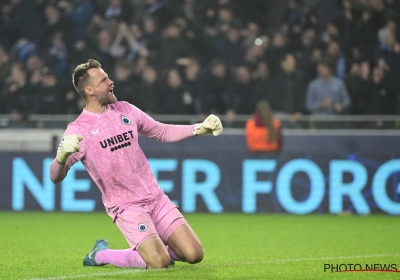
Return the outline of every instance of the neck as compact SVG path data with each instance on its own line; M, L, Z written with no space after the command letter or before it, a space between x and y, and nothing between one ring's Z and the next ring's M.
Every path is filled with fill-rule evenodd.
M100 103L92 104L88 103L85 108L88 111L94 113L103 113L108 109L108 105L107 104L103 105L99 104Z

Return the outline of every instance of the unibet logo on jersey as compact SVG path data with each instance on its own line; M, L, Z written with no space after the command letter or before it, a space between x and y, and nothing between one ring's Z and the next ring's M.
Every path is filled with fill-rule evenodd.
M110 146L110 151L113 152L117 150L131 145L131 143L129 140L134 138L132 130L116 135L101 141L100 144L103 149L105 149Z

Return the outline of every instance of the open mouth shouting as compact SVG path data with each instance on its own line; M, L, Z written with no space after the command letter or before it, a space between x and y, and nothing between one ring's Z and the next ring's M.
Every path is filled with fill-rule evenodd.
M113 97L115 97L113 90L115 88L113 87L109 90L109 94Z

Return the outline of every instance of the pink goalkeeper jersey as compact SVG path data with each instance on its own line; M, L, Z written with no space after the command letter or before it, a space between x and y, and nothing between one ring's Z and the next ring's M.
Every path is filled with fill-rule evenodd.
M157 122L138 108L126 102L117 102L108 106L108 110L102 114L88 112L84 110L76 120L67 127L64 136L72 134L79 134L84 138L80 143L80 151L71 155L64 166L60 166L54 159L50 168L50 176L53 181L59 181L63 179L72 165L80 160L101 192L104 205L107 210L124 205L136 203L148 203L154 201L163 191L158 185L145 156L138 142L138 133L162 142L176 142L192 136L193 125L168 125Z

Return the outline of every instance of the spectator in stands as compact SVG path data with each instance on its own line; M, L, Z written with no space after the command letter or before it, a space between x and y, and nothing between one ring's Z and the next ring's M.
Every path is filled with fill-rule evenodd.
M91 58L96 57L97 57L97 53L94 50L90 48L87 42L89 41L85 40L78 40L74 43L74 47L69 58L70 63L69 64L70 66L75 65L79 65L82 61L86 61ZM73 71L73 69L69 69L69 72Z
M296 70L296 60L293 53L287 53L280 58L280 67L279 71L271 76L270 89L270 93L266 97L274 111L290 114L302 114L306 111L304 107L305 101L305 94L306 86L301 73Z
M0 112L3 114L10 114L14 117L17 122L24 120L26 116L29 112L31 104L31 91L27 79L27 74L22 63L14 63L12 66L10 76L6 79L4 88L0 97Z
M98 58L102 61L102 66L103 64L105 68L112 68L114 63L115 63L115 58L121 57L123 54L121 50L116 50L114 47L113 54L111 51L112 43L112 37L111 33L108 29L104 28L106 29L101 30L98 34L96 49L95 50Z
M286 12L285 21L288 27L288 38L290 43L290 47L291 51L295 51L299 49L301 45L300 40L301 42L301 37L302 29L305 25L307 21L307 15L308 9L303 5L303 1L295 0L287 0L288 3Z
M218 9L218 17L216 22L215 23L214 27L219 35L223 35L228 31L229 27L234 26L235 26L240 29L241 29L243 25L241 19L237 17L231 4L227 3L220 5Z
M10 6L10 3L1 2L0 5L1 10L0 11L0 43L8 49L15 43L19 37L19 34L15 29L12 22L12 16L13 8L11 4Z
M243 37L243 45L246 49L247 48L254 44L257 38L259 38L262 36L261 31L260 25L255 22L251 21L250 20L247 24L247 26L244 30L243 28L241 34Z
M271 73L275 73L279 71L280 67L280 59L284 54L288 52L288 43L286 35L281 31L276 31L273 35L272 39L272 43L271 47L267 50L267 58Z
M367 114L390 115L394 115L396 112L396 100L397 96L396 85L396 79L398 79L397 75L394 77L390 72L386 72L382 66L378 64L373 68L371 77L371 81L370 86L366 88L369 99L367 104L366 109Z
M327 53L326 57L330 60L331 60L330 64L334 66L334 72L333 74L338 78L343 80L345 78L346 70L346 62L345 55L344 55L338 42L336 41L332 41L328 43L327 49Z
M9 49L17 41L21 38L25 38L31 42L35 42L39 36L42 24L38 10L35 1L25 0L15 0L11 1L3 0L0 4L1 11L0 16L0 42Z
M63 39L63 36L61 32L55 32L52 36L46 49L46 54L43 55L49 66L54 69L57 76L61 78L66 75L67 70L68 66L68 59L67 46Z
M241 2L236 0L202 1L187 0L183 1L142 0L138 1L106 0L97 1L85 0L36 1L26 0L0 0L0 54L0 88L6 88L6 78L10 75L12 62L21 61L25 63L22 70L27 72L27 87L35 86L42 81L41 66L36 64L40 60L57 72L59 82L70 78L71 66L91 58L100 59L105 68L117 68L116 61L125 60L134 65L130 76L132 84L156 98L159 87L158 76L167 68L181 67L183 88L194 98L196 113L225 112L230 120L234 119L237 108L232 105L233 85L237 84L237 92L242 89L242 81L236 79L247 75L233 76L234 70L242 66L248 69L251 79L247 86L252 88L251 100L269 99L273 109L288 112L293 103L292 97L281 98L282 90L292 86L293 79L285 83L286 78L297 76L282 71L281 58L289 51L295 55L295 60L306 84L311 84L317 75L316 64L324 55L333 62L333 76L346 79L352 99L352 104L348 112L328 99L323 109L313 109L314 112L337 113L337 109L343 113L350 112L356 114L366 113L370 93L376 101L374 112L380 112L394 93L400 92L400 85L392 81L394 76L400 74L400 49L398 25L396 13L399 9L397 1L318 1L313 11L309 1L287 0L287 13L284 21L266 20L262 16L266 4ZM371 80L364 67L366 63L379 66L384 73L375 72L375 78ZM146 99L142 94L138 103L149 112L161 113L149 102L143 103ZM222 67L213 74L209 67L216 58L222 60ZM377 88L384 89L387 94L380 102ZM195 58L199 65L181 63L192 60L183 58ZM164 99L157 97L162 106ZM2 104L3 111L9 105ZM240 68L240 74L247 72Z
M323 59L318 63L317 67L318 77L309 83L307 90L306 105L306 109L315 114L343 114L351 102L345 84L339 79L333 76L329 60Z
M137 83L139 83L141 81L144 71L148 68L146 67L150 66L149 61L144 57L138 57L134 62L134 66L132 72L132 79Z
M164 99L163 90L164 90L163 86L159 80L157 71L151 66L146 66L141 77L141 81L138 85L137 90L134 90L138 93L140 100L140 109L144 111L149 114L159 114L163 113Z
M43 74L40 85L37 88L34 94L33 99L33 108L32 113L39 114L66 114L71 110L70 106L72 102L76 107L77 97L75 100L67 93L70 91L70 87L67 87L62 84L57 77L57 73L48 67L43 68ZM73 113L77 113L77 109L72 109Z
M69 16L74 24L74 28L73 32L74 42L78 40L86 40L87 36L86 32L93 14L94 12L94 8L91 0L78 0L70 1L72 0L66 1L64 0L59 2L58 6L63 8L65 14L69 15Z
M164 29L160 44L159 57L159 67L167 67L174 66L178 58L194 58L195 54L193 49L189 43L182 38L181 32L179 28L174 24L170 24Z
M137 85L132 78L132 67L133 67L131 63L125 60L119 60L114 64L113 79L116 93L119 100L126 101L140 108L141 106L139 98L139 94L137 91Z
M35 45L30 41L27 38L21 37L12 48L11 51L13 58L19 61L24 62L29 56L35 52Z
M163 86L164 98L164 108L163 112L167 114L194 114L194 96L189 92L184 89L181 77L177 69L173 68L167 71L165 79L165 85Z
M199 93L200 85L200 70L201 70L199 62L191 59L187 61L184 66L185 66L182 77L183 82L186 93L187 92L192 96L193 96L195 100L194 103L196 113L200 113L201 112L200 101Z
M252 83L249 69L244 66L239 66L235 72L235 83L233 91L232 103L231 108L234 110L235 114L250 114L254 111L255 105L257 101L254 93L254 83Z
M317 34L321 35L326 28L328 24L333 22L340 21L344 19L344 9L342 5L342 1L329 1L319 0L317 4L316 9L318 20L317 29L318 27Z
M73 35L73 29L70 27L74 25L71 19L68 15L62 15L61 11L54 5L49 4L45 6L45 14L46 22L39 39L38 48L46 53L48 50L48 46L54 38L54 34L58 33L62 37L62 41L63 41L67 49L72 48L74 42Z
M138 41L142 41L143 37L143 34L142 29L139 24L140 23L134 22L130 22L132 23L128 24L128 28L131 34L134 38L134 39Z
M125 22L121 22L118 26L116 35L110 47L110 55L116 58L120 58L125 57L130 61L134 60L138 56L148 56L148 51L144 44L138 41L141 36L141 32L138 28L136 24L132 24L130 28Z
M184 2L182 8L184 17L188 19L191 22L195 22L196 20L197 13L198 3L196 3L196 0L184 0Z
M368 87L370 86L370 64L368 60L364 60L360 62L355 62L351 65L350 72L345 79L345 83L349 93L351 100L351 105L349 109L349 113L358 115L359 114L365 114L368 112L369 100L370 100Z
M145 5L146 5L145 10L145 11L142 17L145 22L149 17L154 18L159 26L166 26L171 20L173 18L170 12L166 7L168 3L164 1L160 0L146 0Z
M245 133L246 144L249 151L254 152L278 152L281 150L283 142L281 130L281 123L278 119L274 118L273 112L267 101L263 100L257 103L256 111L251 119L246 122Z
M218 33L214 25L217 19L217 3L213 2L215 3L213 3L209 5L205 5L204 10L204 14L202 17L201 23L202 27L198 22L198 26L202 31L202 35L207 45L207 53L209 54L207 58L208 58L213 55L215 55L215 49L217 48L218 42L218 38L217 40L215 39Z
M326 27L322 34L321 35L321 43L328 47L331 42L341 42L341 36L339 28L337 24L333 22L329 22L326 26Z
M378 61L382 59L390 67L391 71L398 72L400 73L400 45L397 41L395 35L391 29L387 27L378 30L378 36L380 44L377 47L375 51L375 59Z
M156 22L153 18L149 18L144 22L143 29L143 37L142 41L146 46L146 48L150 51L151 55L149 56L154 57L160 43L160 33Z
M372 46L379 42L378 41L375 35L377 34L378 30L382 28L383 27L388 16L388 15L392 14L393 16L393 11L392 11L385 6L385 4L384 0L373 0L375 1L371 1L370 6L372 8L372 12L370 12L369 18L367 23L366 24L367 27L370 32L371 40L370 38L369 42Z
M224 61L226 65L229 70L235 70L238 66L242 64L245 50L242 44L240 34L240 30L234 26L230 26L224 37L224 48L219 52L218 57Z
M109 0L109 4L106 8L104 13L104 17L106 20L114 18L119 18L117 19L124 22L128 22L132 17L132 8L129 2L130 1L116 0Z
M271 92L271 83L270 72L267 63L263 62L259 62L256 69L253 70L251 74L254 85L254 94L255 100L259 101L262 100L266 100L269 96Z
M316 77L316 64L319 59L321 55L321 51L316 47L316 41L315 39L316 35L314 30L310 28L303 30L301 37L301 48L295 53L297 59L299 72L300 70L303 74L304 80L307 83Z
M264 43L260 44L262 45L256 44L254 44L247 49L243 60L243 64L245 65L250 69L255 69L257 68L259 63L262 62L266 62L267 60L265 53L265 50Z
M236 17L232 6L228 4L219 7L217 11L217 19L213 25L208 31L207 35L210 35L211 38L209 40L210 44L210 48L216 53L223 52L225 48L224 45L224 39L230 27L234 26L238 29L242 29L242 23L240 19Z
M29 83L31 86L35 86L39 84L42 78L42 70L44 66L44 61L39 56L35 55L31 55L27 60L26 67L28 78Z
M12 65L12 61L10 56L6 49L6 48L1 45L0 46L0 89L3 89L5 84L6 78L10 76ZM1 97L1 93L0 95Z
M227 113L228 109L230 109L230 100L232 100L233 90L233 78L229 72L227 71L226 66L221 60L216 60L211 61L208 68L206 70L202 75L200 83L200 93L201 113L207 114L210 113L222 114Z
M95 48L97 44L98 38L99 33L103 30L107 28L107 25L103 18L100 14L94 14L91 18L89 25L87 29L87 41L90 47Z
M178 17L173 20L173 22L180 30L181 35L182 33L182 38L188 42L195 51L200 43L201 46L201 43L198 37L198 35L191 27L187 19L183 17Z
M304 6L303 1L299 0L288 0L287 8L285 17L285 21L288 25L292 26L300 23L300 24L304 25L306 23L307 19L307 8Z

